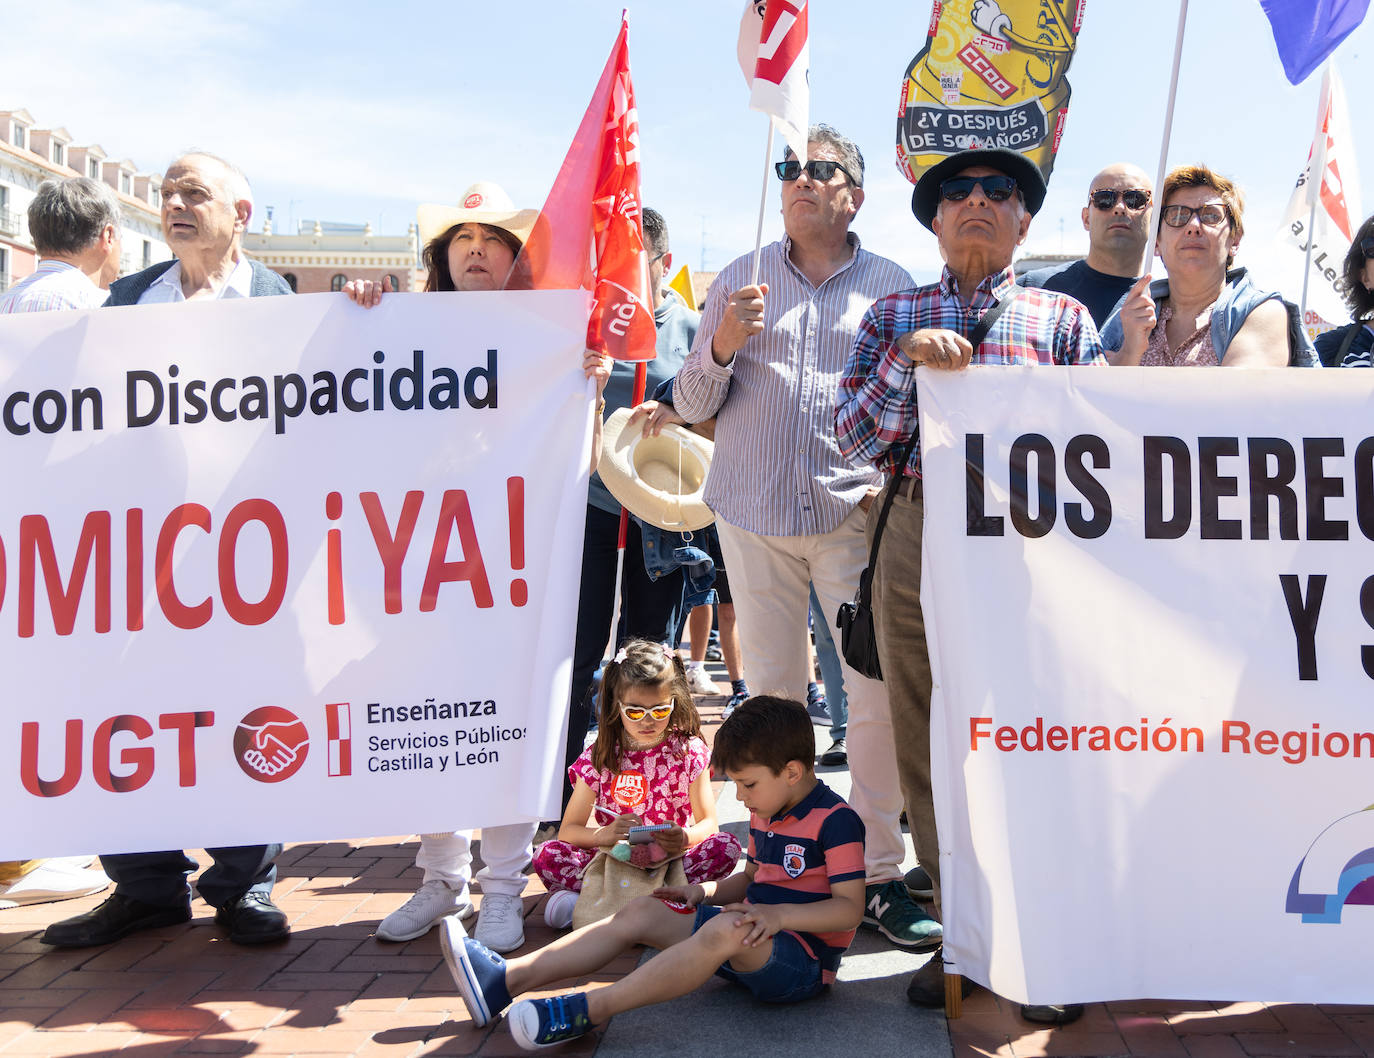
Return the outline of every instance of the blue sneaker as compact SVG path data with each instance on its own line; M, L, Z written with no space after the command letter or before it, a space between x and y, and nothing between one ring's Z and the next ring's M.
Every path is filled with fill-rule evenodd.
M728 718L738 707L751 696L744 680L732 681L732 693L722 711L722 719Z
M571 993L542 999L522 1000L512 1008L507 1019L513 1039L525 1050L535 1050L553 1046L583 1036L594 1028L588 1014L586 993Z
M504 958L468 936L457 916L447 916L440 921L440 938L445 960L475 1027L484 1027L512 1002L507 988Z
M827 723L831 723L831 716L829 711L827 698L824 692L816 682L808 683L806 704L808 713L813 719Z

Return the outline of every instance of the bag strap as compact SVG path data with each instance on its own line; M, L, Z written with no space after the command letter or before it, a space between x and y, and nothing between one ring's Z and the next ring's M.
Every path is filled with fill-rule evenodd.
M866 607L871 603L871 581L876 564L881 539L898 487L898 482L904 475L907 464L918 440L919 431L918 424L912 428L911 436L902 449L894 473L895 481L889 484L874 534L867 566L861 575L859 590L859 602ZM1023 286L1015 285L1007 294L982 316L968 336L968 340L975 350L981 345L1000 316L1012 302L1024 292Z
M1347 328L1346 332L1331 364L1334 367L1340 367L1345 358L1365 324L1365 321L1357 321Z

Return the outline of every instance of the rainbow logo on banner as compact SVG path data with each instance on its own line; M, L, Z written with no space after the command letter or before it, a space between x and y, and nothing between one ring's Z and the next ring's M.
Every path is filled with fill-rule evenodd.
M914 183L923 172L947 156L969 148L998 147L1015 150L1035 161L1048 181L1067 117L1070 89L1066 76L1081 27L1085 0L935 0L925 48L912 60L903 81L897 127L897 167Z
M1294 873L1287 892L1286 912L1300 915L1305 923L1339 923L1345 905L1374 905L1374 805L1336 820L1319 835L1309 848Z

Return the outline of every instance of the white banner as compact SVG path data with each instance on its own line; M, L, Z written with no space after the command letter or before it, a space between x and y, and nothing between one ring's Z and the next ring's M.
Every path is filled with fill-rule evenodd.
M1374 381L1346 371L975 368L960 374L917 372L925 482L922 600L936 683L931 736L944 899L946 965L1019 1002L1245 998L1297 1002L1368 1002L1368 953L1374 946L1374 709L1374 548Z
M425 832L550 817L559 800L591 430L589 391L580 368L589 301L581 291L394 295L369 312L334 294L15 316L0 319L0 430L7 484L0 496L0 663L7 678L0 722L1 798L6 806L0 859Z

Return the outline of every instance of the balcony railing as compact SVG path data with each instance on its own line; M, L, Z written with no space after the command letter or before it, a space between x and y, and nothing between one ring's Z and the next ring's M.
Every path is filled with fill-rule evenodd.
M7 209L0 209L0 234L13 237L18 236L20 231L20 214Z

